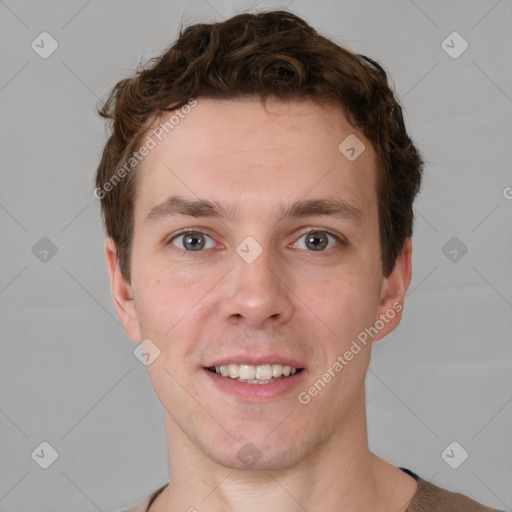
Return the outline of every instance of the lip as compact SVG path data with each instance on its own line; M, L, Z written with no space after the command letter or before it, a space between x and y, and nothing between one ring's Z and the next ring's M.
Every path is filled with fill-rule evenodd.
M210 371L206 367L202 370L218 390L240 400L258 402L274 400L290 392L302 382L308 372L304 368L301 372L286 377L282 377L266 384L251 384L239 382L237 380L222 376Z

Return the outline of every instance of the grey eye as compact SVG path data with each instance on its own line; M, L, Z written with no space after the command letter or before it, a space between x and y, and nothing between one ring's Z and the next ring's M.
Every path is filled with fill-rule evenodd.
M199 232L192 231L176 236L178 237L173 238L172 242L176 247L183 248L188 251L199 251L204 248L213 248L213 242L211 238L203 233ZM206 247L208 239L212 241L210 246Z
M304 244L307 249L314 251L323 251L329 244L329 238L335 239L335 237L327 232L321 231L312 231L302 236L299 240L304 240Z

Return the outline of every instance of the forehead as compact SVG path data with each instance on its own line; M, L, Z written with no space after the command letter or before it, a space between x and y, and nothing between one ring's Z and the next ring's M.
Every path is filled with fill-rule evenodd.
M171 195L181 195L196 199L200 197L231 202L238 212L240 204L261 209L267 204L274 209L276 204L307 197L331 197L341 195L347 202L352 202L362 210L371 210L375 202L375 154L368 140L350 124L341 108L334 106L321 106L311 101L269 101L265 108L259 100L219 100L198 98L197 105L179 116L175 111L158 120L147 132L156 145L140 163L135 207L135 214L144 215L154 206L165 201ZM360 155L355 159L347 158L347 141ZM174 114L173 123L169 122Z

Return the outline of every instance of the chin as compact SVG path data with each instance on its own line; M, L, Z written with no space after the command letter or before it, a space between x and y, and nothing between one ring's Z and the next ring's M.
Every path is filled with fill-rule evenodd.
M290 432L286 432L281 435L268 434L268 430L263 433L241 436L234 439L230 437L223 443L214 443L208 446L203 443L199 448L210 460L217 464L233 470L252 471L276 471L287 470L301 463L314 448L312 440L300 440L295 436L290 435Z

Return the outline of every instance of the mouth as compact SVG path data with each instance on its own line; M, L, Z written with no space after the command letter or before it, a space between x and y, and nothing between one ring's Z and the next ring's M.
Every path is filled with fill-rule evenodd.
M270 384L293 376L303 371L303 368L298 368L287 365L267 363L257 365L245 364L237 364L232 363L223 365L206 367L205 369L224 378L234 380L240 383L255 385L259 385Z

